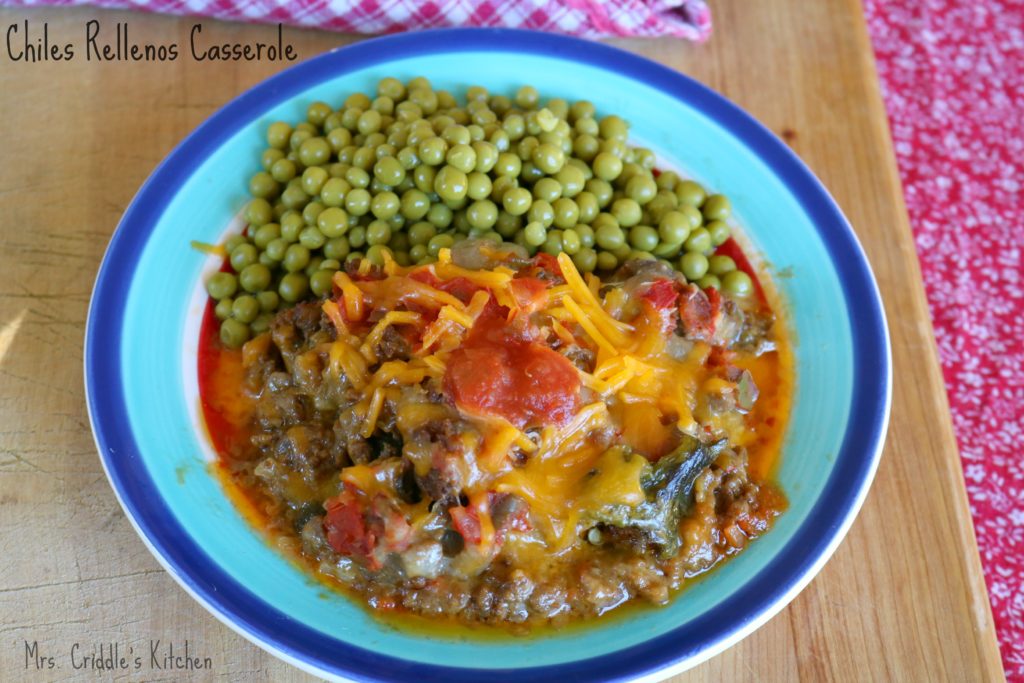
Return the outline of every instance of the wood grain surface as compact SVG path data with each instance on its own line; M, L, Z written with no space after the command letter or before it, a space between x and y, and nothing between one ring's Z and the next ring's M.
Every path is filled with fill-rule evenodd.
M0 461L0 680L183 680L184 674L149 671L108 674L73 669L69 654L77 642L78 661L103 641L148 657L149 641L173 642L212 659L213 667L192 680L309 680L308 676L273 658L222 625L179 588L150 555L119 508L95 453L84 401L82 375L83 330L91 287L108 238L139 185L177 142L221 105L283 66L268 62L204 63L182 58L170 63L96 62L78 54L72 62L13 63L0 48ZM722 0L714 3L716 33L704 47L673 40L615 42L691 75L737 102L785 139L824 181L853 223L878 277L892 333L895 393L887 446L874 486L850 534L825 569L790 606L742 643L676 679L682 681L810 681L841 680L995 681L1003 676L913 243L910 234L866 31L857 0L823 2ZM84 23L98 17L109 41L116 22L128 22L134 41L187 43L192 20L85 9L19 10L0 9L0 28L28 19L36 33L46 21L51 40L84 42ZM285 35L304 59L355 39L285 28ZM274 39L275 28L204 22L205 34L230 42ZM30 657L26 670L26 640L62 668L37 671Z

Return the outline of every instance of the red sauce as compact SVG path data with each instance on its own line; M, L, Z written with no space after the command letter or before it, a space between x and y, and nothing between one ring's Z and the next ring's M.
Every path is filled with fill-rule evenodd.
M478 319L465 343L450 356L444 379L445 389L455 403L468 412L503 417L518 427L553 423L562 424L578 411L580 381L577 371L565 357L543 345L523 337L522 333L505 324L507 309L491 304Z

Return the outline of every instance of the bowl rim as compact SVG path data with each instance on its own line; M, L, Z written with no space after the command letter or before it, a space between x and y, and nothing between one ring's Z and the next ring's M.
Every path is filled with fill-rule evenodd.
M833 198L809 169L781 140L739 107L697 81L656 62L612 46L565 36L516 29L458 28L413 32L364 40L301 62L259 83L225 105L191 133L157 166L130 203L110 240L95 281L87 319L83 358L88 414L102 465L122 508L144 543L174 579L221 622L269 652L313 674L353 680L404 680L414 673L417 678L457 681L536 679L611 680L652 679L682 671L719 653L756 629L787 605L820 570L844 537L862 504L880 460L891 407L892 382L890 340L878 287L858 239ZM511 52L579 62L635 79L709 116L759 157L793 194L815 226L836 271L847 306L852 340L854 379L847 427L832 472L806 519L772 561L710 612L649 640L605 655L547 666L497 669L441 666L396 658L339 640L296 621L263 601L212 561L171 514L143 465L128 421L120 363L122 328L130 276L157 220L192 171L191 158L206 158L251 118L251 111L264 111L328 79L368 67L418 55L463 52Z

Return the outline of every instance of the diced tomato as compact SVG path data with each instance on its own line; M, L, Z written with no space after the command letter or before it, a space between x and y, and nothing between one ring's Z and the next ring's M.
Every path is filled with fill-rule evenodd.
M466 544L478 545L481 541L481 527L479 518L475 509L471 507L451 507L448 511L452 519L453 525L455 529L463 538Z
M562 424L578 411L580 379L575 369L565 357L539 343L506 339L503 344L487 343L467 344L453 353L449 360L444 382L446 390L455 403L471 412L501 416L521 428L529 424Z
M323 524L329 545L338 553L347 556L369 557L376 545L376 536L367 528L363 507L350 490L346 489L338 496L325 502L326 513Z
M544 252L538 252L533 259L534 267L545 270L560 277L562 276L561 269L556 257Z
M483 288L464 277L456 277L449 280L442 280L436 277L431 271L425 269L413 273L408 276L412 279L417 280L437 289L448 293L454 296L464 303L469 303L473 295L477 291Z
M688 337L694 339L709 340L714 332L721 301L720 296L715 288L704 291L692 284L680 294L679 313L681 322Z
M547 301L547 285L540 279L533 277L517 277L511 281L510 286L512 294L522 312L529 313L543 308Z
M646 291L642 294L642 298L658 309L664 309L674 307L678 298L678 294L675 282L665 278L656 280L650 284Z

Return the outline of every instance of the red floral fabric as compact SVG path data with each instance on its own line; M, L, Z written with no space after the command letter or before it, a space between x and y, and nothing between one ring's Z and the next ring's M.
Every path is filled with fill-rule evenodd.
M228 20L291 25L362 34L391 33L419 29L458 26L482 26L533 29L592 38L615 36L674 36L697 41L704 41L711 32L711 15L704 0L324 0L136 0L0 0L0 4L30 5L88 5L105 8L132 9L170 14L202 16Z
M994 0L974 4L949 0L863 0L920 259L1006 672L1011 680L1024 681L1024 411L1024 198L1024 0ZM301 0L282 3L271 0L0 0L17 5L79 4L312 27L365 34L459 25L502 26L560 32L586 37L671 35L702 42L711 32L711 17L704 0Z
M1024 196L1024 0L1005 0L971 3L952 0L890 1L865 0L866 13L928 298L1006 674L1011 681L1024 681L1024 354Z

